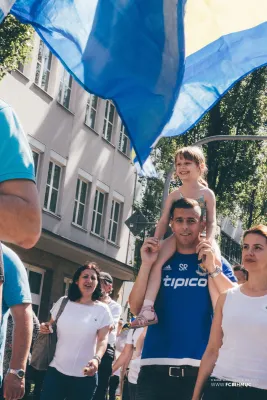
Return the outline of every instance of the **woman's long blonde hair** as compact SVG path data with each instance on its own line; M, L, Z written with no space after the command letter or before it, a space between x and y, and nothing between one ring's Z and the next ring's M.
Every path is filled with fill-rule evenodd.
M187 146L189 147L184 147L180 149L178 149L175 155L175 164L176 166L178 156L180 158L182 158L195 162L198 167L201 168L201 165L205 165L198 180L201 185L208 187L208 184L204 177L207 172L206 162L205 161L205 157L202 151L199 147L195 146Z

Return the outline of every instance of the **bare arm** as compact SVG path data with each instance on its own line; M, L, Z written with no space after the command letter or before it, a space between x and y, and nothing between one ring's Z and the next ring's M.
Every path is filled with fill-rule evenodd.
M38 192L35 183L31 181L20 179L22 180L15 179L0 183L0 240L12 243L25 248L30 248L34 246L39 239L41 228L41 215Z
M119 369L121 367L127 363L131 360L133 353L133 345L131 344L126 344L122 352L118 358L113 365L112 372L113 370L113 373Z
M98 330L97 334L97 338L96 351L95 355L101 359L102 359L103 356L106 350L108 342L108 336L110 328L110 326L108 325ZM98 360L93 358L93 359L88 362L84 369L84 375L90 376L94 376L95 374L98 370L99 364Z
M220 348L222 344L223 333L221 325L222 325L222 311L226 296L226 293L223 293L219 298L216 306L215 313L213 321L209 341L206 350L202 358L199 371L198 376L195 387L192 400L200 400L204 386L207 380L211 375L218 357L218 353Z
M167 197L166 201L162 215L159 221L158 222L155 232L154 237L159 239L160 241L164 236L164 235L166 232L167 231L170 220L170 210L173 203L175 199L175 192L173 192Z
M208 188L205 197L206 204L207 210L206 231L206 237L212 244L212 242L215 238L216 234L216 224L217 226L216 219L216 199L214 193L210 190Z
M11 307L11 312L13 319L14 323L13 332L12 349L12 353L10 363L10 368L17 369L26 369L26 365L32 339L33 323L32 312L32 308L31 304L22 304Z
M154 263L158 264L159 262L163 264L161 256L158 257L158 242L153 238L149 238L145 240L145 241L141 249L141 254L142 262L137 278L135 282L132 290L129 297L129 302L131 311L135 316L139 313L143 304L147 287L150 272L152 267Z

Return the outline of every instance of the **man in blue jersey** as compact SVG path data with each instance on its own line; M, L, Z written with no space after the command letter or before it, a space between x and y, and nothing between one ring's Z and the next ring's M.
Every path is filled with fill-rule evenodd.
M25 134L17 117L11 107L7 104L0 100L0 158L1 162L0 169L0 241L10 242L25 248L33 247L39 238L41 226L41 216L38 192L35 183L35 174L32 153ZM2 286L4 279L2 251L0 242L0 310L1 312L2 290Z
M196 200L186 199L181 199L173 203L171 210L171 226L176 239L176 252L167 262L163 262L162 255L158 253L158 245L154 238L147 239L141 249L142 264L129 299L131 310L134 314L138 314L143 303L150 271L154 263L158 263L163 266L161 286L155 305L155 309L159 320L157 325L149 326L146 337L142 355L141 369L138 381L137 396L136 400L191 400L193 390L201 358L207 346L213 314L212 303L215 303L220 293L234 286L236 281L230 266L225 263L216 262L214 250L208 241L200 239L200 234L205 227L201 217L201 210ZM206 274L200 266L201 261L207 272Z
M24 265L16 254L9 248L2 244L3 253L3 257L5 268L5 280L3 286L3 298L2 311L3 317L0 329L0 387L2 382L4 353L6 337L7 323L9 312L11 312L14 323L12 343L12 350L9 368L4 380L3 391L3 395L0 393L0 400L4 398L8 400L15 400L20 399L24 396L25 380L25 375L26 365L32 338L32 319L31 294L29 286L27 274Z

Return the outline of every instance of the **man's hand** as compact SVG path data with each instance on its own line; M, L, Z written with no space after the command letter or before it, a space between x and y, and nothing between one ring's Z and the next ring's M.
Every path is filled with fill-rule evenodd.
M9 373L5 376L4 383L4 396L5 400L16 400L20 399L24 396L25 390L25 378L21 379L16 376L16 375Z
M152 266L153 264L157 259L159 251L159 243L158 239L154 238L146 238L143 245L141 248L141 254L142 264L145 265Z
M198 252L198 260L202 260L201 265L205 269L210 273L214 272L216 264L215 250L213 248L211 244L208 240L203 240L197 245L196 250L197 254Z

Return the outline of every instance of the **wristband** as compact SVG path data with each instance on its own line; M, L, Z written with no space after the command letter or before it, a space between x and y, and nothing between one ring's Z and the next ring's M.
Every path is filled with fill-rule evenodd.
M215 266L215 268L214 272L208 274L211 278L215 278L217 276L222 273L222 269L218 266Z
M99 365L100 365L101 361L101 358L97 355L96 355L92 358L97 360Z

